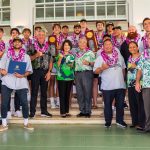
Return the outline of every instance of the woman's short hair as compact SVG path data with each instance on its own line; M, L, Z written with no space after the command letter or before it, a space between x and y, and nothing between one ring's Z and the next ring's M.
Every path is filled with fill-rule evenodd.
M64 51L64 47L65 43L69 43L68 44L70 47L70 51L72 48L72 42L69 40L67 39L62 43L61 50Z

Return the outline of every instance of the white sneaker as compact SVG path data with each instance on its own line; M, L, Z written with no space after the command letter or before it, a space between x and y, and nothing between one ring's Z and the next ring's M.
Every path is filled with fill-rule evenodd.
M0 125L0 132L2 132L8 130L8 126L6 126Z
M8 111L7 114L7 119L11 119L12 117L11 111Z
M59 98L56 98L56 107L59 108L60 106Z
M54 98L50 98L50 100L51 108L54 109L56 108L55 102Z
M34 129L31 124L26 124L28 125L24 125L24 128L28 130L33 131Z
M17 117L21 118L22 116L22 112L18 110L18 111L15 112L14 116Z

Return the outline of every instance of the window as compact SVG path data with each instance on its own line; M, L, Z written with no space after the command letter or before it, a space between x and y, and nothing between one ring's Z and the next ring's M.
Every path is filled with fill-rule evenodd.
M105 11L105 2L97 2L97 14L98 18L105 18L106 14Z
M2 6L10 6L10 0L2 0Z
M5 25L9 25L10 23L10 0L1 0L0 3L0 24Z
M46 13L45 17L48 19L54 19L54 9L53 5L47 5L45 9L46 9L45 13Z
M108 17L115 17L116 16L116 12L115 9L116 11L115 2L107 2L107 13Z
M86 3L86 16L87 18L91 18L91 17L95 16L94 9L94 3L93 2L91 3Z
M55 18L58 19L63 19L64 17L64 4L58 4L56 5L55 6ZM57 0L55 0L55 1L56 1Z
M84 3L77 3L76 6L76 18L79 19L83 18L85 16L84 9Z
M117 15L120 16L125 16L126 14L126 4L120 1L118 2L117 3Z
M111 20L115 19L115 20L119 19L126 20L127 15L125 15L129 12L126 12L127 8L127 4L126 0L36 0L36 7L35 9L36 13L35 17L36 16L35 20L38 22L41 21L41 22L46 21L78 21L82 18L86 18L89 20L95 20L99 19L106 20Z
M36 9L36 18L41 19L39 18L44 18L44 6L43 5L39 5Z
M44 3L44 0L36 0L36 3Z

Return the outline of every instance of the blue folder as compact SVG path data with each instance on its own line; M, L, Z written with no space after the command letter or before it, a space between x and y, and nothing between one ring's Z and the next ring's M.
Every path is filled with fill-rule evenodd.
M21 74L25 74L26 70L26 64L27 66L26 62L22 62L12 61L12 59L9 63L8 69L8 73L12 74L16 72L17 73Z

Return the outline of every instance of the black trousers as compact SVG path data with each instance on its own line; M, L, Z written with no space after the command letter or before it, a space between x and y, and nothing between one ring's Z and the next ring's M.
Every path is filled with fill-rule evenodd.
M70 94L73 82L74 81L70 81L58 80L58 87L60 102L60 114L64 114L69 113L69 102Z
M104 110L105 122L107 123L111 123L112 121L112 103L115 98L116 104L116 122L118 123L122 123L124 120L124 103L125 93L125 89L116 89L114 90L102 90L104 102Z
M31 95L30 108L30 112L31 114L35 114L36 111L37 99L39 87L40 85L40 101L41 113L43 114L47 112L47 93L48 83L45 79L45 76L47 72L47 70L41 69L35 69L34 68L33 73L31 76Z
M19 111L17 110L21 111L20 110L21 103L19 98L15 90L14 101L15 111ZM8 111L10 111L10 106L11 100L11 96L10 96L8 104Z
M135 87L129 87L128 90L128 96L130 108L130 110L132 121L132 125L136 126L137 125L144 128L145 124L145 114L143 100L142 96L142 92L138 93L135 89Z

